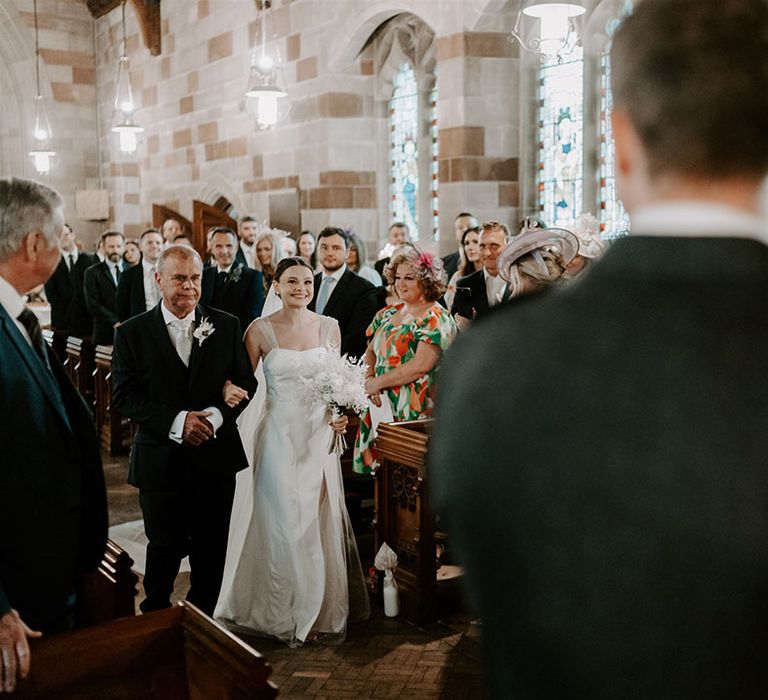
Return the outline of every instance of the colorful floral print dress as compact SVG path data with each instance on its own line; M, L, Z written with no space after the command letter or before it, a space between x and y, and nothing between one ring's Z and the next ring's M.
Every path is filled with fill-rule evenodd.
M412 359L420 342L434 345L444 352L454 339L457 330L454 320L446 309L436 303L429 308L423 317L403 324L392 324L391 319L402 309L403 303L385 307L377 313L367 331L375 358L374 375L380 376ZM384 390L382 396L389 399L395 421L414 420L431 416L433 407L432 386L435 380L437 366L408 385L391 387ZM359 473L369 473L375 460L372 448L374 438L370 416L367 408L360 417L360 427L355 444L353 469Z

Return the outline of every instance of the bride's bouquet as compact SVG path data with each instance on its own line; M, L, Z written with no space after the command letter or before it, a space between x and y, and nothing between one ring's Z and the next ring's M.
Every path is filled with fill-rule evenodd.
M343 410L351 410L358 414L362 412L367 404L367 398L364 386L367 367L362 358L358 360L351 359L346 356L339 356L334 353L328 353L324 359L307 365L299 378L305 389L304 400L309 406L324 405L330 412L333 420L339 418ZM343 454L347 447L347 443L343 433L334 432L329 448L329 453Z

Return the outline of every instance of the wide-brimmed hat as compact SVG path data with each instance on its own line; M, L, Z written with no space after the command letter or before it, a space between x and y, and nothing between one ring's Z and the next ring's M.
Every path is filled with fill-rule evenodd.
M579 251L579 240L575 235L566 229L558 228L546 228L529 230L515 237L501 254L498 261L498 273L505 281L511 281L510 267L524 256L535 251L548 251L558 256L563 267L567 266L576 256Z

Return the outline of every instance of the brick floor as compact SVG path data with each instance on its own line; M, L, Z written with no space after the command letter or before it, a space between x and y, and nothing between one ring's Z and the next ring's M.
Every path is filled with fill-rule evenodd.
M273 667L272 680L278 685L280 699L311 698L322 700L382 698L429 700L440 698L468 700L485 698L479 642L479 627L471 623L469 614L458 611L455 616L421 629L399 618L384 618L381 608L375 604L370 621L350 625L345 642L337 646L309 644L294 650L275 640L243 636L244 640L265 656ZM127 458L109 458L104 456L110 511L110 524L116 524L140 518L137 490L125 485ZM189 584L189 574L180 574L173 599L183 599ZM137 603L144 597L141 587Z

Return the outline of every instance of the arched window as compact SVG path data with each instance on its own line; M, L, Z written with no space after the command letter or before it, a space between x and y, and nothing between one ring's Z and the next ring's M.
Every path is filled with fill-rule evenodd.
M419 102L418 87L413 66L408 62L404 62L393 80L394 88L390 104L391 161L392 165L391 182L391 210L392 220L405 222L412 231L418 231L418 211L417 200L419 185L418 160Z
M613 35L621 22L632 11L632 0L626 0L618 17L611 18L606 24L605 30L608 40L600 58L600 94L598 143L599 147L599 219L602 235L607 238L613 238L625 234L629 228L629 218L616 192L615 162L615 154L611 121L613 102L610 85L611 76L610 53Z
M387 129L388 199L387 226L396 221L403 221L408 225L412 239L438 239L437 80L434 50L434 32L421 20L412 14L403 14L395 17L378 29L374 37L374 53L379 81L378 94L387 100Z
M558 62L546 63L539 68L538 81L538 166L537 200L539 215L547 225L568 228L582 211L583 186L584 84L583 49L578 45Z

